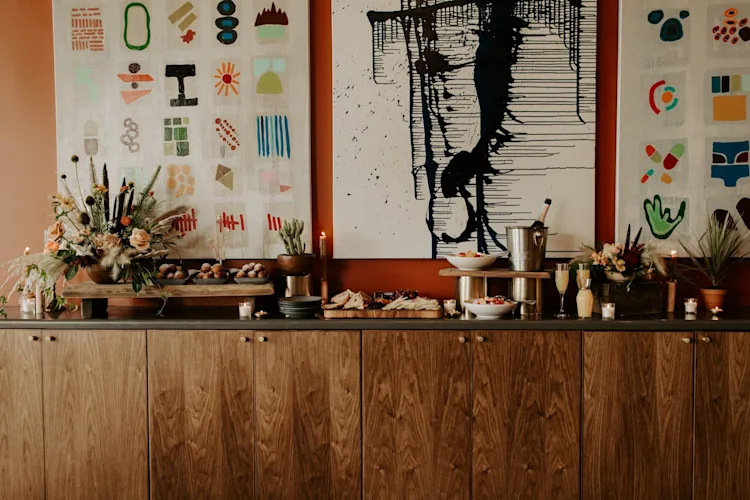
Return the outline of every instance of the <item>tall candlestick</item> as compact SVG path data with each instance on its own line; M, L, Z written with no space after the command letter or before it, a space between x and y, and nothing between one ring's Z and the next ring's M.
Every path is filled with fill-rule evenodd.
M319 241L321 261L322 261L322 280L327 281L327 248L326 244L327 240L325 232L322 232Z

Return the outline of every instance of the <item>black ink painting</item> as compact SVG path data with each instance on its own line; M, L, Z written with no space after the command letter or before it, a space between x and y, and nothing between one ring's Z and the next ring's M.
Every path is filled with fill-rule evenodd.
M506 250L505 227L532 223L545 197L553 198L551 252L567 253L593 238L596 23L596 0L371 0L367 8L342 0L334 0L335 216L337 257L438 257L468 248L490 254ZM368 53L361 53L364 26L370 39ZM366 57L370 67L365 70L361 59Z

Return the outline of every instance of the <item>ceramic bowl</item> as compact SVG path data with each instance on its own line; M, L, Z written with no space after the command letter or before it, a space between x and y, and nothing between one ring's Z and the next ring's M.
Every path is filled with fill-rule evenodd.
M448 256L447 259L450 264L461 270L481 270L486 269L492 265L497 260L497 256L466 257L452 256Z
M478 304L473 301L465 301L463 304L464 308L471 312L473 314L479 319L497 319L512 312L516 309L517 303L513 301L508 300L503 304Z

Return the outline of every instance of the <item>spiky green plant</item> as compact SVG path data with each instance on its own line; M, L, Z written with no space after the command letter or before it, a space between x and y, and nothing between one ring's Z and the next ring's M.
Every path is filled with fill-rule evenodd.
M288 256L304 255L306 251L306 245L302 240L302 234L304 230L304 222L301 221L295 218L291 222L285 221L279 232L285 247Z
M683 240L679 241L682 247L688 255L690 262L688 269L701 273L711 282L713 288L719 288L729 275L734 267L744 258L748 257L750 253L746 246L750 239L750 232L739 229L728 213L723 221L713 214L709 214L707 227L705 231L698 239L696 245Z

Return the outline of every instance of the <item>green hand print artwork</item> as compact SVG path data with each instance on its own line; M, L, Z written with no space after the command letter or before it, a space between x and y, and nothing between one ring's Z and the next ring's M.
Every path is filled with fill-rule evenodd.
M662 201L660 195L655 195L653 201L649 199L644 200L644 208L647 221L654 237L661 239L667 239L684 220L687 206L687 202L682 200L676 217L672 218L671 209L662 207Z

